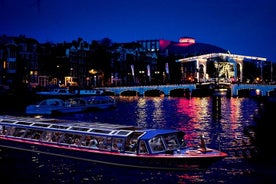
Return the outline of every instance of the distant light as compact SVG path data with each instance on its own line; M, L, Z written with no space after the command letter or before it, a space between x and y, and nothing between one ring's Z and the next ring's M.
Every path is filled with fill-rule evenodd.
M193 38L186 37L182 37L179 39L179 43L182 44L186 45L190 45L195 43L195 39Z
M7 67L7 61L4 61L3 64L3 69L6 69Z
M261 90L260 89L256 89L256 95L259 96L261 95Z

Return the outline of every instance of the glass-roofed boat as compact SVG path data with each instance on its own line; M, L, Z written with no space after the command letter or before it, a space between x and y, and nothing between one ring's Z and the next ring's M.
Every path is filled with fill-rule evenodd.
M190 148L185 143L184 136L184 132L172 129L143 129L133 126L95 122L81 122L77 121L43 118L7 116L0 116L0 147L51 155L90 162L132 168L182 170L199 170L208 168L215 162L227 157L227 154L218 150L207 148L203 140L202 146Z

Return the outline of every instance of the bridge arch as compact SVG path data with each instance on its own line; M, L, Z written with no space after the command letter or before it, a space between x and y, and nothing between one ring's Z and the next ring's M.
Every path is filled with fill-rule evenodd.
M121 96L139 96L139 92L135 90L125 90L127 91L123 91L118 95Z
M143 96L148 97L159 97L164 96L164 92L159 89L152 89L148 90L145 90Z
M192 92L193 91L191 91L187 88L176 88L178 89L174 89L170 90L169 95L169 96L174 97L190 97Z

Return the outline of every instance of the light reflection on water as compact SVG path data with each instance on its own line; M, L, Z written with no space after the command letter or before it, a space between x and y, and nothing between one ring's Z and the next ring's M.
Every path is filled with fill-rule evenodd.
M80 163L75 161L51 157L46 158L41 155L34 154L30 159L21 163L22 154L18 157L17 162L9 163L10 170L14 170L13 166L17 169L17 173L26 180L26 183L39 182L46 180L46 183L134 183L229 183L240 180L236 178L241 178L247 182L250 181L255 169L250 163L250 160L254 155L257 149L253 141L254 137L250 137L244 131L246 127L255 125L254 117L259 113L259 103L253 99L243 98L209 97L199 98L177 98L167 97L163 98L125 97L117 97L118 105L116 109L82 114L67 115L60 118L102 122L135 125L146 128L175 128L180 129L186 132L185 137L189 146L198 146L200 134L205 136L207 146L227 152L230 156L216 163L205 172L179 172L157 171L144 170L121 168L99 165L89 163ZM22 169L28 166L30 170ZM2 164L7 162L2 160Z

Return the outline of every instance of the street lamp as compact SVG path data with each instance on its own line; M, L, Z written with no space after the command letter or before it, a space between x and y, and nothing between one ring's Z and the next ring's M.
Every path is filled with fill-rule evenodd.
M90 74L95 75L93 76L94 80L94 87L96 87L97 82L97 78L96 73L97 75L98 71L94 69L92 69L88 71Z
M94 76L94 87L96 87L97 80L97 76L95 74Z

